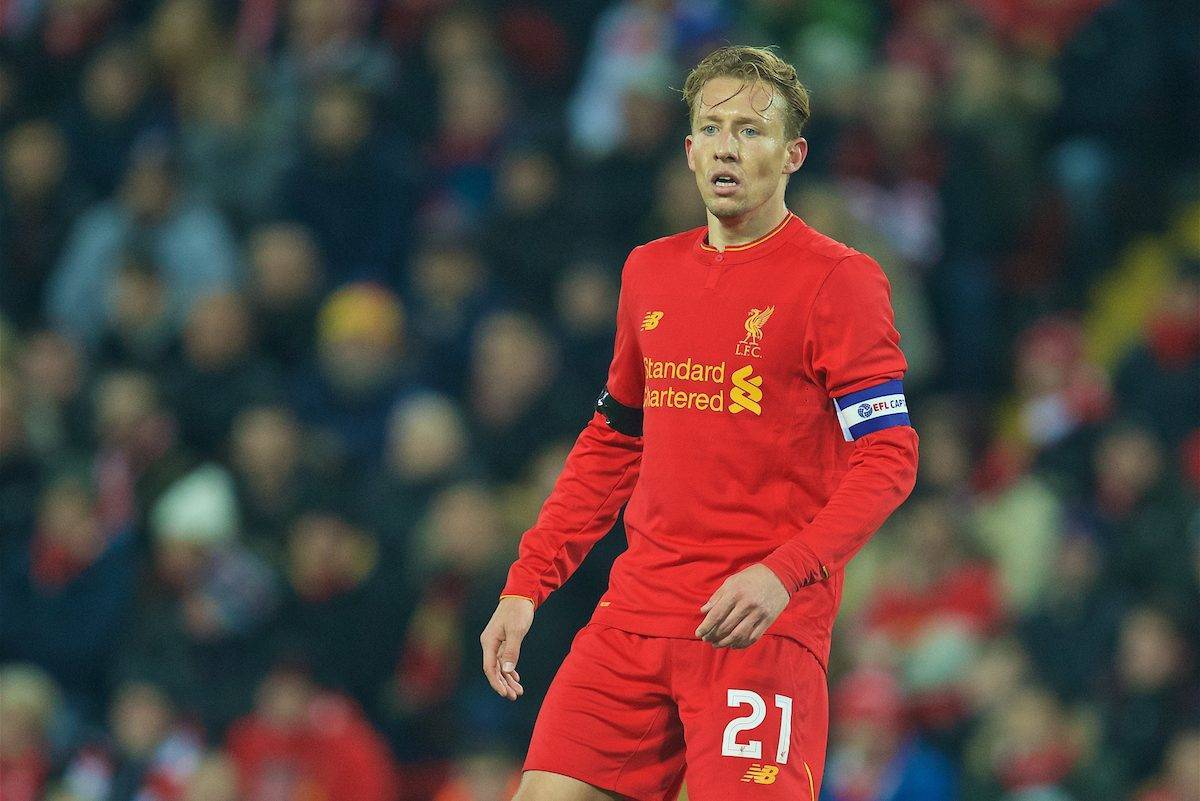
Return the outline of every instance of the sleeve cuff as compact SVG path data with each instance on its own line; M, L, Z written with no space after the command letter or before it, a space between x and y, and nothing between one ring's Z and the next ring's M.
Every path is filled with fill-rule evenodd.
M794 593L800 589L828 578L830 574L828 567L821 563L808 547L800 543L790 542L768 555L761 562L777 576L789 593ZM785 549L801 551L797 554L781 553ZM797 560L803 564L796 564Z
M516 598L530 601L536 609L537 603L534 598L527 595L515 593L502 593L499 597L499 601L508 598Z

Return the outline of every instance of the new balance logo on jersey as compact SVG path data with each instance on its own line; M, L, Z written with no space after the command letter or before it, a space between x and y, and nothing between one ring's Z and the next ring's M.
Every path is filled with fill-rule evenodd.
M752 764L740 780L743 782L753 782L757 784L766 785L773 784L779 772L779 767L775 765L768 765Z
M664 315L664 311L649 311L645 316L641 325L641 329L644 331L649 331L656 328Z

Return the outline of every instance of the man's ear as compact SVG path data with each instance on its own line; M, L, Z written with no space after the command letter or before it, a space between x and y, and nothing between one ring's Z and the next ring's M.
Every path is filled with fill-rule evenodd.
M808 150L808 142L802 137L793 140L787 147L786 152L786 159L783 170L784 174L792 174L798 171L804 162L806 158Z
M684 145L686 158L689 169L694 172L696 168L692 151L693 147L693 138L690 134L685 137Z

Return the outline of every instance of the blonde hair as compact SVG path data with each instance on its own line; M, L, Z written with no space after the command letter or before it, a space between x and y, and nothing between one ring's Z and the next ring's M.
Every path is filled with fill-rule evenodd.
M762 82L777 89L787 105L784 123L786 136L790 139L799 137L810 116L809 92L799 80L795 68L782 59L769 48L742 46L727 46L715 50L699 62L687 77L682 94L693 119L697 112L697 104L701 89L707 81L720 77L734 77L749 82Z

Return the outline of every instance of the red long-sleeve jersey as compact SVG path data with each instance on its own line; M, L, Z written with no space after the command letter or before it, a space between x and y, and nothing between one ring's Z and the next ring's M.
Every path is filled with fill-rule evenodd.
M893 322L888 281L874 260L823 235L790 213L773 231L754 242L719 252L708 244L704 227L651 242L632 251L623 270L613 359L597 411L578 438L534 526L525 533L502 594L525 596L539 604L568 578L598 538L611 528L623 504L629 547L613 564L609 586L593 616L594 621L643 635L690 638L703 618L699 608L729 575L760 561L773 570L792 594L789 604L766 634L792 637L827 663L831 631L840 600L844 566L910 492L915 480L918 438L910 424L901 379L907 367Z

